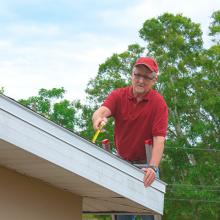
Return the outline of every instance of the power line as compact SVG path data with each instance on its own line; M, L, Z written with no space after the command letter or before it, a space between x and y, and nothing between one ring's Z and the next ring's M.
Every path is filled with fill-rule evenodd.
M191 187L195 187L210 188L220 188L220 185L204 185L196 184L198 185L186 184L179 184L171 183L167 183L169 187L170 186L180 186Z
M190 191L201 190L199 191L203 190L207 192L220 192L220 189L197 189L193 188L195 189L191 189L187 188L189 189L184 189L184 191ZM177 190L175 189L171 188L173 189L168 189L165 191L170 191L174 192Z
M220 200L204 200L200 199L202 200L198 199L192 199L178 198L166 198L165 196L165 200L181 201L195 202L199 202L212 203L220 203Z
M192 150L207 151L220 152L220 150L216 149L203 148L191 147L192 148L188 147L179 148L175 147L165 147L165 149L168 148L168 149L183 150Z
M185 192L186 191L190 191L201 190L209 192L220 192L220 186L216 185L215 186L213 185L198 185L182 184L170 184L168 183L167 187L167 191L171 191L175 192L177 190L176 187L183 188ZM171 188L172 187L174 188Z

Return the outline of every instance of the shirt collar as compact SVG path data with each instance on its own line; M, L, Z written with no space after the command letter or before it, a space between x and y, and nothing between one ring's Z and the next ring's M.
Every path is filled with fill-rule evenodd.
M128 92L128 98L132 100L136 100L136 97L134 97L133 90L132 86L130 86ZM150 97L151 99L152 90L152 89L144 96L143 101L149 101Z

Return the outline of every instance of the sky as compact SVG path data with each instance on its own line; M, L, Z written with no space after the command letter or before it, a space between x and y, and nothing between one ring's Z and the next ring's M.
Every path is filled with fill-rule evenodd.
M175 14L180 13L187 17L191 18L193 22L200 23L202 28L205 47L211 43L208 37L208 27L211 20L210 18L213 12L220 9L220 0L107 0L0 0L0 88L4 86L5 94L14 99L24 99L32 96L36 96L41 88L50 89L63 87L66 91L65 99L72 100L78 99L85 100L86 95L85 90L90 79L94 78L98 71L99 65L105 62L107 58L112 56L113 53L121 53L127 50L128 45L135 43L143 44L138 33L146 20L161 15L166 12Z

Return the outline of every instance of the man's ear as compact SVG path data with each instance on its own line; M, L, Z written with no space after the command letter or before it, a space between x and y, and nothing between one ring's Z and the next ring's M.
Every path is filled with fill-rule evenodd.
M154 79L155 84L156 83L158 79L158 75L157 74L155 78Z

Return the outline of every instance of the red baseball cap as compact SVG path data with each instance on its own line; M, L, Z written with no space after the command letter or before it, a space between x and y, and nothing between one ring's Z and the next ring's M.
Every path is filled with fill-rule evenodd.
M140 65L144 65L149 68L152 72L158 73L158 67L157 63L153 58L149 57L141 57L135 62L135 66Z

